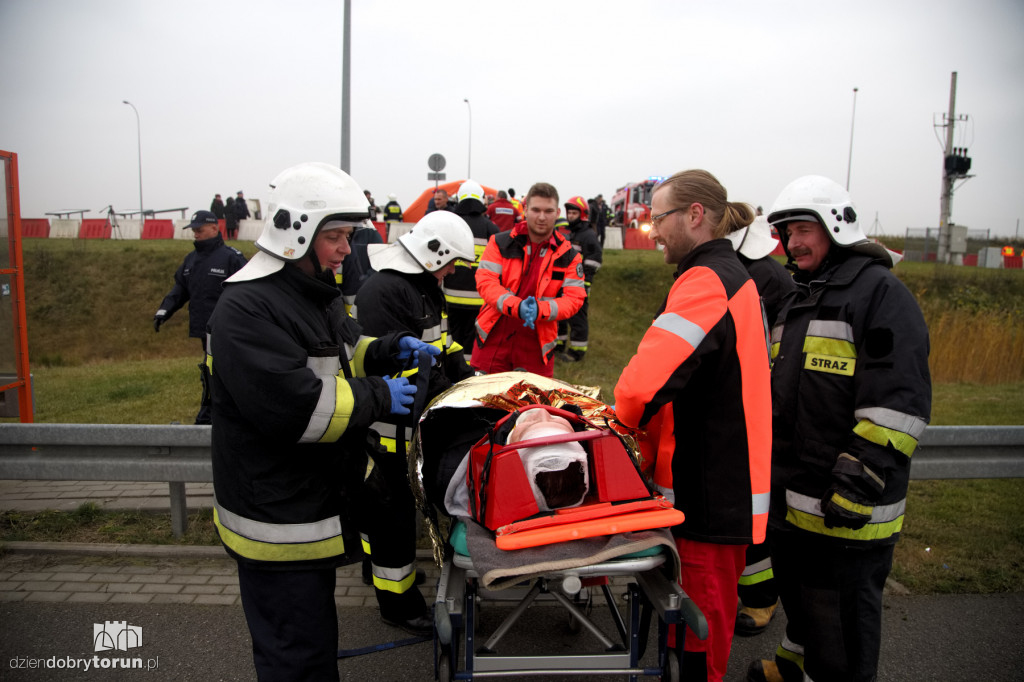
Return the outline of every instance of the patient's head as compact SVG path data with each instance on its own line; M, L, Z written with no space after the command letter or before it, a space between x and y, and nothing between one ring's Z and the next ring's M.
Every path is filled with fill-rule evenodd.
M521 448L519 454L540 510L547 511L560 508L577 506L582 503L588 489L587 454L578 440L562 443ZM571 434L574 430L567 420L542 409L531 409L524 412L518 419L508 438L510 444L556 435Z

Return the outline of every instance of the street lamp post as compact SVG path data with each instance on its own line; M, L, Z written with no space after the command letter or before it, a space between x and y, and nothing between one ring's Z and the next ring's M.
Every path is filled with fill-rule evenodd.
M853 110L851 116L851 127L850 146L848 158L848 167L846 189L848 192L850 185L850 175L852 164L852 154L854 134L854 126L856 103L856 96L858 91L858 87L853 87Z
M139 176L140 213L140 219L144 226L145 215L143 201L143 183L142 172L141 149L141 126L140 117L137 108L130 102L124 99L123 103L129 105L135 113L137 121L138 158Z
M469 117L468 138L468 151L467 174L467 179L472 179L471 166L472 142L472 113L470 101L466 97L464 101L467 105Z

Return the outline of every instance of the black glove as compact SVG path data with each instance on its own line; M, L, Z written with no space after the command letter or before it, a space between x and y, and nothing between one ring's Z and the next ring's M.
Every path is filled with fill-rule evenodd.
M153 320L153 325L155 333L160 331L160 327L165 320L165 318L160 316L155 316Z
M870 520L875 500L879 498L884 489L884 480L872 470L864 465L860 460L847 453L841 453L838 458L832 472L834 483L820 500L826 528L842 527L856 530L862 528Z
M821 509L824 515L824 524L826 528L834 528L839 527L859 530L870 520L873 506L856 503L850 499L851 494L834 486L826 492L821 501Z

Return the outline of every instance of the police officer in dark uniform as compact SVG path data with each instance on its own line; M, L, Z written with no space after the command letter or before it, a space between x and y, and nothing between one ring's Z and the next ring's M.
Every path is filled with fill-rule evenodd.
M204 362L199 363L202 387L201 408L195 420L195 424L210 424L209 372L205 361L206 349L206 327L208 320L221 293L224 281L246 264L246 258L239 250L226 245L220 232L218 220L213 212L201 210L194 213L190 223L182 229L192 229L195 237L193 252L188 254L174 276L175 285L164 299L154 316L153 324L155 331L159 332L161 325L185 304L189 302L189 337L200 339L204 356Z

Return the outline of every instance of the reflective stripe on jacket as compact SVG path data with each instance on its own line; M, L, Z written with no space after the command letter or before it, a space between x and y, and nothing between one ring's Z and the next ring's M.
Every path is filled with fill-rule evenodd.
M485 302L479 313L476 324L477 335L481 343L486 343L488 335L503 315L518 319L519 304L530 295L535 296L538 306L538 314L535 326L540 343L544 364L549 362L557 342L557 321L570 318L579 310L586 298L586 291L581 258L572 248L572 244L556 231L552 235L554 246L547 242L540 245L530 244L528 248L540 248L541 271L535 292L527 292L521 297L516 293L525 274L529 238L526 223L522 222L511 230L497 234L489 242L481 259L476 276L477 288Z
M676 535L699 541L726 544L762 543L767 525L770 487L771 419L769 360L762 310L756 287L736 257L728 240L718 239L697 246L680 261L675 282L652 326L648 329L615 388L616 413L625 425L646 427L652 441L645 449L645 456L655 455L654 478L659 489L673 491L675 506L686 514L686 520L673 530Z
M902 526L912 455L930 416L931 386L928 364L929 340L924 318L912 294L885 265L869 256L833 248L833 262L820 277L798 273L796 295L786 306L772 332L772 377L774 433L773 472L776 482L772 504L772 524L784 528L796 527L825 537L876 544L895 542ZM858 460L885 484L879 496L858 508L872 518L862 529L826 528L819 501L836 482L831 472L842 452Z

